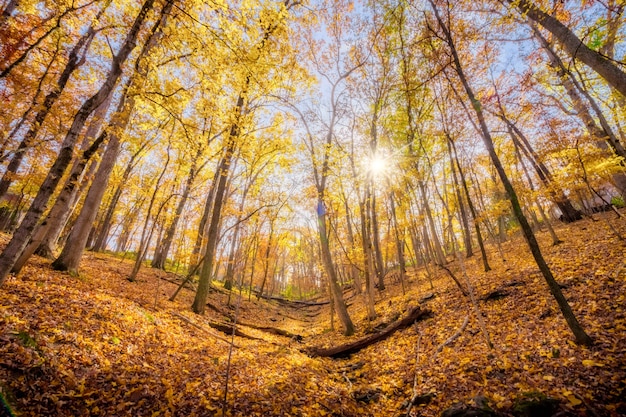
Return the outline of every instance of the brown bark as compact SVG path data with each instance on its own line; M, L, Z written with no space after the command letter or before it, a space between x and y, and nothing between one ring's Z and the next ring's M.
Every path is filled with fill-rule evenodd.
M81 164L80 159L76 159L70 169L70 174L65 185L58 196L45 221L48 225L47 231L36 250L35 253L41 256L51 259L56 248L57 242L69 218L84 187L82 184L89 181L91 175L95 169L97 162L91 163L89 168ZM111 94L104 103L96 110L83 140L82 148L86 150L97 136L109 107L112 96Z
M545 12L538 7L532 2L528 0L507 0L507 2L518 9L522 14L527 16L550 32L559 42L567 53L573 58L579 60L584 63L606 80L609 85L626 97L626 73L619 68L613 61L600 53L589 48L584 43L576 34L556 18Z
M85 150L76 165L76 170L70 174L66 185L59 195L56 203L69 210L68 205L71 202L67 200L71 197L71 192L78 180L78 178L90 160L104 141L107 136L106 132L102 132L98 138L91 144L89 148ZM11 272L18 274L25 263L35 251L49 230L48 218L42 224L38 226L33 235L36 237L30 244L26 246L13 266Z
M236 119L232 126L226 141L224 153L216 171L217 180L211 213L211 219L209 225L207 236L207 242L197 290L192 306L192 310L198 314L204 314L206 303L210 286L211 276L215 260L215 256L219 235L219 225L221 218L221 211L226 199L226 186L229 175L230 167L237 144L237 140L240 134L240 124L245 101L243 93L239 95L235 108ZM245 91L249 85L250 81L249 76L246 81L246 86Z
M329 348L325 348L313 347L305 350L304 352L313 357L324 357L339 358L346 357L380 341L385 340L396 332L411 326L416 321L432 317L432 312L427 309L422 309L419 307L413 307L404 318L388 326L380 332L365 337L353 342L338 346Z
M76 273L85 248L88 236L106 188L109 178L115 164L120 147L119 137L113 134L103 155L100 165L83 204L83 207L76 220L64 247L59 256L53 263L53 268L59 270L65 270Z
M172 221L166 231L163 239L157 249L151 264L153 268L165 269L165 263L173 241L182 212L186 203L193 183L197 174L196 163L201 154L201 149L199 149L193 161L189 171L181 197L177 205Z

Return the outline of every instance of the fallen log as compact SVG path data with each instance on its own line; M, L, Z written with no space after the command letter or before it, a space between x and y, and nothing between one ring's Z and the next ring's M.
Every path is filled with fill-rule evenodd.
M304 338L300 335L292 333L283 329L278 328L269 326L263 326L250 323L239 321L238 325L262 331L266 333L282 336L297 340L300 341Z
M427 309L422 309L419 307L413 307L405 317L400 320L389 325L385 329L378 333L370 335L356 341L339 346L327 348L311 347L302 351L312 357L327 357L336 358L345 357L357 352L364 348L387 338L397 331L409 327L416 321L425 319L432 316L432 311Z
M232 335L233 329L233 325L225 323L209 322L209 326L214 329L218 330L225 334L229 336ZM235 327L235 336L236 336L252 340L263 340L263 339L249 335L243 332Z
M209 334L218 340L222 341L234 347L238 348L239 346L233 344L228 340L217 335L200 325L192 321L188 318L178 313L174 312L173 315L174 316L180 319L194 327L208 334Z
M295 308L307 307L327 305L331 302L329 300L323 301L311 301L295 300L291 300L281 297L276 296L260 295L259 297L267 300L276 301L282 304Z

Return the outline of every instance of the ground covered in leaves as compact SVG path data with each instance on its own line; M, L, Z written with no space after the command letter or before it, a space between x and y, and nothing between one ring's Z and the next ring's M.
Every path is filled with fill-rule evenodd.
M346 293L359 333L347 339L331 327L328 305L307 306L263 300L242 300L222 290L212 292L206 315L198 316L189 311L193 293L184 289L174 303L167 300L176 288L176 275L143 268L136 283L126 281L132 263L105 254L87 254L79 278L51 270L49 261L35 257L19 277L9 278L0 291L0 391L17 416L209 416L225 414L235 416L388 416L413 415L438 415L456 403L490 408L503 415L524 415L517 405L524 399L553 398L550 415L618 416L626 414L626 244L616 236L610 225L626 237L626 222L606 213L603 221L585 220L556 229L563 243L554 247L545 232L538 233L542 248L571 305L595 343L590 349L576 346L561 315L521 238L513 237L502 246L503 260L494 244L489 246L492 271L484 273L476 256L462 265L452 261L448 268L466 285L471 282L478 312L443 270L433 272L430 280L425 269L411 270L405 295L400 284L389 281L387 290L377 294L379 319L368 323L360 296ZM430 317L344 359L308 357L306 348L334 346L361 338L393 322L420 304L434 313ZM224 333L235 316L240 324L231 349L231 337ZM279 335L268 327L285 331Z

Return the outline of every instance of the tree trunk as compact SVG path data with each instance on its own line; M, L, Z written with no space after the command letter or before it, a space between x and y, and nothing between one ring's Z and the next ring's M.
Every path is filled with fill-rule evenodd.
M165 269L165 263L175 235L178 223L189 195L189 194L197 173L196 166L197 161L203 151L199 149L192 163L182 194L175 211L173 220L166 231L162 241L158 247L151 264L153 268Z
M196 239L192 252L192 266L199 266L201 256L200 254L206 246L205 238L208 232L208 227L216 191L220 173L219 169L217 168L211 183L211 187L206 197L203 212L198 229L198 233Z
M370 321L375 319L377 315L375 310L374 289L373 277L375 273L373 265L371 241L369 235L369 225L368 227L369 218L366 206L365 200L359 196L359 209L361 221L361 238L364 261L363 267L365 282L365 303L367 311L367 316Z
M418 180L418 186L420 191L420 195L422 202L421 206L422 208L422 213L426 217L431 239L430 238L436 257L438 265L444 265L447 263L436 228L428 200L426 192L426 186L423 180Z
M518 9L523 15L528 17L549 31L559 42L567 53L573 58L581 61L587 65L604 79L612 87L626 97L626 74L610 59L598 52L591 49L568 28L556 18L541 10L529 0L506 0L512 5Z
M389 199L390 207L392 222L393 220L394 233L396 240L396 249L397 257L399 268L399 277L401 282L403 293L404 295L406 292L405 282L406 268L406 264L404 252L404 238L401 236L400 229L398 222L393 193L389 192Z
M532 26L535 36L539 41L548 54L551 66L557 73L565 90L572 101L573 106L577 114L585 126L596 146L604 151L608 151L609 146L616 155L626 159L626 151L615 134L612 130L601 109L593 98L576 79L574 75L567 68L560 58L552 48L550 44L534 26ZM617 173L612 175L614 181L617 185L622 195L626 195L626 175L623 173ZM601 126L597 125L588 107L583 100L583 96L596 115Z
M345 337L354 334L355 330L354 325L347 311L346 305L344 301L341 289L338 283L335 268L332 259L326 227L326 209L322 198L318 198L317 204L318 226L318 233L320 241L322 262L329 280L329 284L334 308L343 327Z
M35 251L39 255L51 259L56 248L57 242L60 235L68 220L79 197L81 188L80 183L84 178L88 180L89 176L86 171L86 166L82 165L80 160L76 160L70 169L70 175L64 187L58 196L45 221L48 226L47 231L41 242ZM83 149L89 148L90 143L98 134L102 125L103 120L109 107L112 96L111 94L107 99L95 112L90 125L85 135L83 142ZM74 182L70 183L71 179L75 178ZM94 168L89 168L92 172Z
M208 230L207 237L207 244L204 253L204 259L200 274L199 282L194 300L192 306L192 310L199 315L204 313L210 285L211 275L215 260L215 254L219 237L219 226L221 218L221 211L226 199L226 186L229 175L230 167L236 148L241 129L240 125L245 103L244 93L240 93L235 108L236 119L231 126L229 134L226 140L225 149L224 153L216 171L217 182L216 184L211 213L211 219ZM247 91L250 81L249 76L246 80L244 91Z
M470 195L464 171L461 167L456 148L454 142L448 142L451 144L456 163L456 167L459 173L461 182L472 218L482 259L484 271L487 272L491 270L485 248L479 223L477 212Z
M354 234L350 212L350 208L347 200L347 196L343 192L344 207L346 219L346 227L348 242L350 246L351 256L355 253L356 249ZM355 288L355 294L360 295L363 290L359 270L355 263L353 259L349 258L348 261L350 265L349 275L352 281Z
M551 172L548 169L539 159L527 138L523 134L515 125L502 114L499 116L505 121L510 136L513 141L517 141L517 145L531 163L541 181L548 187L549 193L552 199L562 213L563 220L567 222L573 222L582 219L582 215L572 204L569 198L564 194L562 190L555 189Z
M371 235L374 251L374 261L375 259L377 282L376 286L380 292L385 289L384 279L385 271L381 248L380 245L380 236L377 212L376 196L372 181L370 185L371 186L370 211L372 235Z
M85 249L88 237L106 189L110 175L112 171L118 156L121 144L118 136L113 134L103 155L101 162L90 187L80 212L71 230L70 234L62 251L58 258L52 263L53 269L68 271L72 273L77 273L79 264Z
M102 132L100 136L93 142L89 148L85 150L76 166L76 170L69 176L67 183L59 195L55 204L57 204L69 210L70 201L67 200L71 197L71 192L77 182L80 175L89 161L97 151L107 136L106 132ZM34 240L27 245L17 259L11 270L15 274L19 273L22 267L35 251L49 231L50 224L47 223L49 219L47 219L37 227L33 233Z
M263 276L260 289L256 296L258 300L263 294L265 287L268 275L270 260L270 256L272 241L274 230L274 219L269 219L270 226L270 230L266 247L265 249L263 266L264 264L263 272Z
M457 168L453 156L451 143L453 139L446 133L447 141L447 146L454 186L457 202L458 200L459 209L463 231L464 242L466 254L466 258L473 256L472 243L471 231L468 217L464 202L461 193L461 188L457 174Z
M133 283L136 279L137 275L144 260L150 245L150 243L161 209L165 206L165 201L159 208L157 214L153 216L152 212L160 187L170 161L170 148L171 144L168 144L167 153L167 157L162 170L156 182L154 191L152 194L148 207L140 240L134 265L130 275L127 279ZM149 224L152 219L152 225Z

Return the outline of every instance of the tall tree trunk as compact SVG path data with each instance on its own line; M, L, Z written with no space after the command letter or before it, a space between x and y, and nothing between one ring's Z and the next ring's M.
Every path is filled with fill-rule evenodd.
M471 231L468 217L464 202L461 193L461 188L457 174L457 169L453 155L451 141L452 143L452 138L446 133L447 143L447 147L454 184L454 188L459 207L459 209L463 231L464 242L466 253L466 258L473 256L472 243Z
M52 265L54 269L69 271L75 274L78 272L78 267L83 254L92 225L105 192L109 178L118 156L121 145L118 135L113 134L110 139L92 183L90 187L80 212L72 228L61 253Z
M552 238L553 245L557 245L563 242L558 238L552 226L550 221L547 217L537 197L535 197L534 202L539 212L543 222L546 226ZM516 157L520 164L524 173L526 179L529 185L531 192L535 192L535 187L525 162L522 156L517 142L513 141L515 150Z
M371 241L369 235L369 219L368 212L366 208L365 198L359 197L359 208L361 223L361 239L364 261L363 267L365 282L365 303L367 311L367 316L369 320L374 320L377 315L375 310L374 289L374 282L375 269L373 265L373 258Z
M397 259L399 267L399 277L401 282L403 293L404 295L406 292L405 280L406 272L406 263L404 251L404 239L400 232L400 228L398 222L393 192L389 192L389 199L391 215L392 222L393 220L394 233L396 241L396 247Z
M437 264L442 266L447 263L446 259L436 227L426 192L426 186L423 180L418 180L418 186L420 193L421 203L421 210L427 221L430 236L430 240L437 259Z
M376 274L377 278L377 282L376 286L380 292L385 289L384 278L385 270L380 242L380 235L377 211L376 196L373 181L370 183L371 191L369 211L370 209L371 228L372 232L371 237L372 240Z
M200 274L199 281L192 307L193 311L198 314L203 314L205 310L210 285L211 275L215 260L215 254L219 237L219 226L221 219L221 211L226 199L226 186L229 175L230 168L240 133L241 126L240 125L244 109L245 100L243 91L239 96L235 108L236 119L231 126L229 134L226 140L225 149L224 153L216 171L217 182L216 184L207 236L207 244L204 253L204 259ZM249 76L246 80L244 91L246 91L250 83Z
M162 170L156 182L155 187L148 205L145 219L134 265L130 275L127 279L133 283L136 279L137 275L148 251L150 243L161 209L164 207L165 203L161 205L157 213L153 216L152 210L161 185L161 182L165 175L170 161L170 143L167 149L167 157ZM152 225L149 224L152 219Z
M126 130L135 106L135 97L127 92L139 90L148 74L149 69L145 61L151 50L158 42L174 4L176 0L167 0L161 10L159 17L152 26L148 36L135 62L134 71L122 92L117 111L110 124L110 129L116 137L115 141L120 142L119 135ZM145 140L131 157L123 173L120 183L114 193L94 242L93 251L101 251L105 249L108 236L117 204L121 196L123 187L140 158L141 154L151 141ZM107 171L101 171L102 175L110 176L112 169ZM103 179L106 187L108 179ZM118 149L116 156L120 153ZM84 248L80 251L82 255Z
M506 0L512 5L518 9L523 15L528 17L550 32L559 42L567 53L573 58L579 60L587 65L602 77L612 87L626 97L626 73L619 68L612 60L600 53L589 48L576 34L557 19L539 8L529 0Z
M270 225L270 229L267 244L265 249L263 266L264 264L263 272L263 276L260 289L256 296L258 300L263 294L267 280L270 263L270 254L272 246L272 242L274 231L274 219L269 220Z
M326 209L323 199L319 197L317 203L318 229L318 233L320 241L321 256L325 271L329 279L329 285L333 301L333 305L336 312L343 327L343 333L347 336L354 334L355 330L354 326L347 311L347 307L343 299L342 291L339 285L333 261L328 238L328 233L326 229Z
M464 171L461 167L456 147L453 141L449 142L452 147L456 163L456 167L459 173L460 179L466 198L472 218L483 263L484 271L487 272L491 270L483 240L477 212L470 195Z
M146 0L117 54L113 57L111 69L107 75L106 80L97 93L90 97L80 108L65 138L61 144L59 153L20 225L0 256L0 286L4 282L15 263L24 250L44 212L52 195L55 191L60 180L71 161L76 141L86 121L93 111L101 105L112 92L119 78L122 74L122 66L134 48L137 36L155 0Z
M70 175L64 187L58 196L45 221L48 226L44 237L35 251L38 255L48 258L53 258L53 254L59 237L68 220L79 197L81 188L80 184L83 179L88 179L87 171L85 166L81 165L80 160L76 160L70 169ZM109 95L107 99L96 111L88 128L83 141L83 149L86 149L98 134L111 101L113 95ZM68 182L73 178L78 178L73 183Z
M614 154L626 159L626 151L617 137L611 128L602 111L594 99L576 79L574 75L567 68L550 44L537 29L533 24L534 34L548 54L551 66L557 73L565 90L572 101L573 106L577 114L585 126L596 146L604 151L608 151L609 146ZM613 174L613 178L619 189L622 195L626 195L626 175L622 173ZM600 123L600 126L597 125L588 106L592 108ZM588 104L584 103L583 96Z
M139 158L141 153L148 142L144 142L143 146L136 152L131 157L121 177L120 181L115 190L106 210L95 239L92 249L93 251L100 252L105 250L107 241L113 221L116 208L125 186ZM113 131L120 127L125 127L129 119L128 113L122 113L123 121L113 121ZM115 139L119 144L120 138L114 132ZM105 174L110 176L113 166L110 171ZM104 170L101 175L105 175ZM106 182L108 183L108 177ZM123 131L124 129L118 130ZM119 149L117 153L119 154Z
M163 239L158 247L151 264L153 268L165 269L165 262L169 253L176 231L178 223L189 195L193 183L197 174L196 164L202 152L201 147L192 162L182 194L177 206L171 223L167 229L163 238Z
M67 183L57 199L58 205L67 206L70 202L66 199L70 197L72 189L78 181L78 178L90 160L94 155L107 136L106 132L102 132L98 138L85 150L76 165L76 169L69 177ZM35 228L32 241L24 249L13 265L11 272L18 274L26 262L33 254L49 230L49 225L46 220Z
M201 217L195 242L192 252L192 266L199 266L201 255L201 253L206 246L206 236L208 232L208 227L216 191L220 173L219 169L216 169L215 173L212 179L210 189L206 197L202 217Z
M507 125L509 135L513 141L516 141L521 151L525 154L535 170L539 178L548 189L550 196L561 212L565 222L573 222L582 219L582 214L573 205L570 200L556 184L555 184L551 173L535 152L530 143L520 129L501 113L500 117Z
M346 229L348 241L350 248L350 257L348 261L350 265L349 268L349 274L354 285L356 294L359 295L363 292L359 270L352 257L356 250L356 246L352 222L350 212L350 208L348 202L347 197L344 192L343 195L344 207L346 219Z
M592 341L579 323L571 309L542 254L539 245L531 228L523 212L515 191L495 150L494 143L484 117L480 101L477 99L466 78L449 29L443 21L433 0L429 0L441 29L444 33L446 41L452 55L454 67L478 119L482 138L485 146L507 193L514 213L520 225L531 252L547 284L575 338L577 343L584 345L591 345Z

